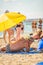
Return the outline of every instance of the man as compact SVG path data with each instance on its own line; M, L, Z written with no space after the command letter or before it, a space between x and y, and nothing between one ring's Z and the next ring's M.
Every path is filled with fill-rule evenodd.
M34 40L33 38L25 39L24 38L20 36L22 29L21 25L19 23L16 27L16 33L17 33L16 37L16 41L12 43L12 42L5 47L2 48L1 51L6 51L6 52L10 51L14 52L15 51L19 51L23 49L24 48L26 48L26 52L30 50L30 46Z

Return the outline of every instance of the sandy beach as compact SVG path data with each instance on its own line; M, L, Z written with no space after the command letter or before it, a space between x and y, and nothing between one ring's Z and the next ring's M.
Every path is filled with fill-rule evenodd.
M42 62L43 60L43 53L35 54L8 54L0 53L0 65L34 65L39 62ZM0 47L6 44L6 42L5 44L3 38L0 38ZM37 47L37 42L35 41L36 42L32 44L31 47Z
M22 54L24 55L20 54L0 54L0 65L34 65L39 62L42 62L43 60L43 54L32 54L34 55L30 54Z

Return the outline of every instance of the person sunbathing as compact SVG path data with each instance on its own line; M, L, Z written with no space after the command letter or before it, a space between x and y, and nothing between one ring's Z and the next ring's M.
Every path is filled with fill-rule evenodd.
M20 37L21 32L23 29L21 25L17 25L16 28L16 33L17 33L16 37L16 41L14 42L9 42L11 43L7 45L7 46L0 49L2 51L8 51L6 52L10 51L14 52L15 51L19 51L23 49L24 48L26 48L26 51L29 51L30 49L30 45L32 44L33 40L33 38L26 39L22 37Z
M29 52L30 48L30 46L34 40L32 39L34 38L26 39L22 38L20 39L14 43L9 44L5 47L1 48L0 51L2 51L11 52L9 51L13 52L23 50L21 49L26 48L26 52Z
M40 29L39 32L35 35L32 36L33 39L35 40L38 40L38 47L37 48L33 48L35 51L42 52L43 51L43 32ZM39 40L38 39L39 39Z

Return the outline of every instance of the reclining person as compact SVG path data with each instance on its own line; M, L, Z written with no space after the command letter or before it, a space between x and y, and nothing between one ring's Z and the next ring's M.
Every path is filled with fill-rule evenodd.
M33 38L27 39L21 38L21 39L15 42L16 43L8 44L7 46L0 49L2 51L6 51L6 52L10 51L14 52L15 51L19 51L23 49L24 48L26 48L27 53L30 49L30 45L32 44L33 40Z
M2 51L10 51L14 52L15 51L19 51L23 49L24 48L26 48L26 51L29 51L30 47L30 46L34 40L32 39L34 38L26 39L22 38L24 37L20 37L21 31L24 29L20 27L23 27L21 25L17 25L16 28L16 33L17 33L16 37L16 41L12 43L11 41L10 44L9 44L5 47L1 48Z

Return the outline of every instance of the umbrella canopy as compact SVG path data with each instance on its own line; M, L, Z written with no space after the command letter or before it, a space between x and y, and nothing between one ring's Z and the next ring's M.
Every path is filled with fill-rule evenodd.
M23 20L27 19L25 18L27 17L22 14L14 12L8 12L10 13L6 13L0 16L0 32L8 29L12 27L13 26L17 25L18 23L23 22Z

